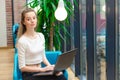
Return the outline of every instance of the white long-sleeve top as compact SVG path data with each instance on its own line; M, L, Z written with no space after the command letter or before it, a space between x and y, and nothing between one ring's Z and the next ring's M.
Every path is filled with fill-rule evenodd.
M42 33L36 33L38 34L36 38L35 39L31 39L23 35L23 37L22 35L18 41L17 45L18 53L18 57L19 67L20 69L25 66L28 65L34 64L38 64L42 62L44 60L42 59L46 57L45 54L45 41L44 37Z

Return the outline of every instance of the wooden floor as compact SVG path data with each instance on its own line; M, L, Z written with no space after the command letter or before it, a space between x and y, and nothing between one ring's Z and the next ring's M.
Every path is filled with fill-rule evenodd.
M0 80L13 80L12 76L13 78L12 74L13 76L13 61L14 57L13 59L14 55L14 49L0 49ZM75 77L73 72L72 72L70 68L68 68L68 74L69 72L68 76L69 74L69 80L79 80L79 79Z

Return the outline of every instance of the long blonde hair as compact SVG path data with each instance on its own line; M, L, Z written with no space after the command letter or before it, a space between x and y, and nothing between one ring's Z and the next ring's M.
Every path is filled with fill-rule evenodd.
M24 23L25 15L26 13L30 12L34 12L36 15L37 16L36 12L32 9L30 8L26 8L26 9L22 11L21 16L21 22L20 26L18 30L17 36L18 40L26 31L26 26L22 23Z

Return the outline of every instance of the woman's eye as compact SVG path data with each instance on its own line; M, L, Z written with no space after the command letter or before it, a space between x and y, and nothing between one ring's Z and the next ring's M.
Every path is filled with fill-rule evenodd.
M33 17L33 19L36 19L36 17Z
M28 22L30 19L27 19Z

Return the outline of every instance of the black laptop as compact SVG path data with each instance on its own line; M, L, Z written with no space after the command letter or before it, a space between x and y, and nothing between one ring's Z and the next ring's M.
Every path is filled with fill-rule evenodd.
M59 56L56 63L53 71L41 72L35 74L32 76L46 75L52 75L56 73L57 72L62 71L66 69L71 65L76 54L77 48L76 47L75 49L68 51L60 55Z

